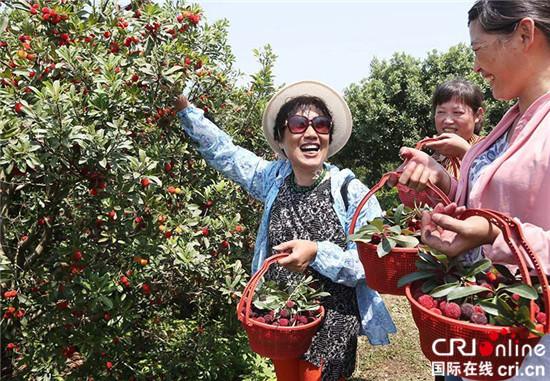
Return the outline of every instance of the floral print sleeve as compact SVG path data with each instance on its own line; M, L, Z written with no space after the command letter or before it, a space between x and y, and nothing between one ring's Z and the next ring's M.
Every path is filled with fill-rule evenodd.
M318 242L318 251L316 259L312 265L313 268L329 278L334 282L351 286L356 286L358 282L365 282L364 270L358 256L356 245L353 241L347 244L347 250L343 251L338 245L330 242ZM349 183L347 196L349 201L348 211L345 211L345 221L346 233L348 233L354 213L359 203L368 192L368 188L359 181L355 180ZM381 209L378 202L373 196L362 209L359 215L356 226L359 227L367 224L367 222L381 215Z
M229 135L222 131L213 123L205 117L203 111L192 106L178 112L178 117L185 130L198 146L200 152L209 165L240 185L255 198L264 202L271 183L270 179L275 178L279 167L278 162L269 162L257 156L253 153L241 147L236 146Z

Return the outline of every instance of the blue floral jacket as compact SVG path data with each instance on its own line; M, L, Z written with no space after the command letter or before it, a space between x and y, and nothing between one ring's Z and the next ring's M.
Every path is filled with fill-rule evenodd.
M292 171L291 162L284 160L268 161L241 147L236 146L229 135L217 128L213 123L203 116L203 111L191 106L177 113L183 128L198 145L198 149L210 165L241 186L254 197L264 203L264 209L255 245L255 252L252 264L252 274L257 271L265 259L268 252L268 231L270 211L284 180ZM364 270L358 256L355 243L349 242L345 251L332 242L317 242L318 250L315 261L309 265L320 273L330 278L333 282L355 287L361 319L361 334L367 336L371 345L389 344L388 333L395 333L396 329L379 294L366 286ZM359 181L350 181L348 188L348 197L349 207L346 211L340 188L347 177L355 178L349 169L340 170L336 167L327 164L331 179L331 191L334 201L334 209L347 235L355 209L369 189ZM373 196L362 209L357 222L358 227L382 213L377 200Z

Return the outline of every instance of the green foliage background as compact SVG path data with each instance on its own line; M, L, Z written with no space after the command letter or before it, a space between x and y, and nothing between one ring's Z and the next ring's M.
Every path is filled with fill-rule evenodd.
M447 80L460 77L476 83L485 94L484 134L488 132L500 119L509 106L507 102L496 101L492 97L490 89L481 76L473 71L474 57L470 49L463 43L450 48L447 52L432 51L422 60L403 53L396 53L388 61L375 59L370 63L370 75L357 83L351 84L344 92L353 116L354 126L351 138L346 146L332 159L338 166L352 168L369 187L377 183L382 174L395 169L401 162L398 155L400 147L405 146L413 147L421 139L435 134L431 104L432 93L439 84Z

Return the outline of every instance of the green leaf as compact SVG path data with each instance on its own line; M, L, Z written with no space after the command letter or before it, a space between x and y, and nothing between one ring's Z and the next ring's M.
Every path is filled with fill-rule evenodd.
M512 280L516 280L516 279L512 274L508 268L508 267L505 266L500 264L493 264L493 267L496 268L499 273L505 277Z
M402 220L404 208L404 204L401 204L397 206L397 207L394 214L394 222L396 226L400 226Z
M472 286L462 287L456 288L449 293L447 297L448 301L462 298L479 293L489 291L486 287L478 286L474 285Z
M396 242L398 246L406 248L412 248L416 247L419 243L419 241L416 237L403 235L399 235L391 238Z
M479 273L488 269L491 265L491 261L487 258L483 258L477 262L472 266L470 268L468 271L466 276L473 276Z
M498 309L496 304L487 300L484 300L479 303L479 304L484 311L492 315L497 316L498 314Z
M421 289L423 293L429 293L435 288L440 285L439 284L435 279L432 278L425 281Z
M394 240L387 237L384 237L380 243L377 248L377 253L380 258L381 258L390 253L392 249L396 246L396 242Z
M113 307L113 302L107 297L103 295L99 295L99 298L103 304L107 307L108 310L111 310Z
M434 272L430 271L418 271L411 273L404 276L398 281L397 286L398 287L402 287L407 284L411 283L417 280L426 279L434 276Z
M379 232L381 232L383 231L383 227L384 223L382 219L381 218L377 218L370 222L370 225L375 227L377 228Z
M435 298L446 296L451 292L458 287L460 287L458 282L457 282L449 284L445 284L435 288L431 291L430 296L434 297Z
M507 286L505 286L502 288L508 292L518 294L519 296L528 299L535 300L538 298L538 294L535 288L527 284L523 283Z

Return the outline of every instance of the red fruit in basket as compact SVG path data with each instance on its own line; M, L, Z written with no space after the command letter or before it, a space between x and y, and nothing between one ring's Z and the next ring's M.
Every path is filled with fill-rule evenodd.
M267 315L264 315L263 320L264 318L265 323L270 324L273 322L273 316L269 314L265 314Z
M290 316L290 312L286 309L282 309L279 314L283 318L288 318Z
M292 308L294 307L294 302L292 301L287 301L286 303L286 307L291 309Z
M298 318L301 323L306 324L308 323L308 319L307 317L302 315L303 316L299 316L299 318Z
M455 319L459 319L461 315L461 309L459 305L453 302L447 304L444 312L445 316Z
M421 305L427 309L430 309L435 307L435 300L429 295L423 295L418 298L418 301Z
M265 319L264 318L260 316L261 317L256 318L255 320L260 323L265 323Z
M547 318L545 313L540 312L536 314L535 318L538 323L542 324L546 324L546 318Z
M476 305L475 307L474 305L475 312L477 312L484 313L484 309L483 311L482 307Z
M425 295L421 292L423 291L417 290L414 295L413 297L417 302L418 300L418 298L423 295Z
M382 237L380 233L375 232L375 233L372 234L370 242L371 243L375 245L380 243Z
M471 317L470 320L472 323L479 324L487 324L487 318L485 314L485 313L478 312L474 312Z
M539 313L540 312L540 308L538 304L535 303L534 308L535 311L535 315Z
M461 306L462 318L465 320L470 320L472 316L475 311L475 307L471 304L469 303L465 303Z
M438 308L434 308L436 307L432 308L431 307L430 311L436 314L441 315L442 315L442 311Z
M445 308L446 310L447 302L445 301L443 301L440 303L438 308L444 313L445 313Z
M285 318L281 318L280 320L279 318L279 325L282 326L288 326L289 324L289 320Z
M511 297L514 301L518 302L520 298L520 295L515 293L514 294L513 293Z

